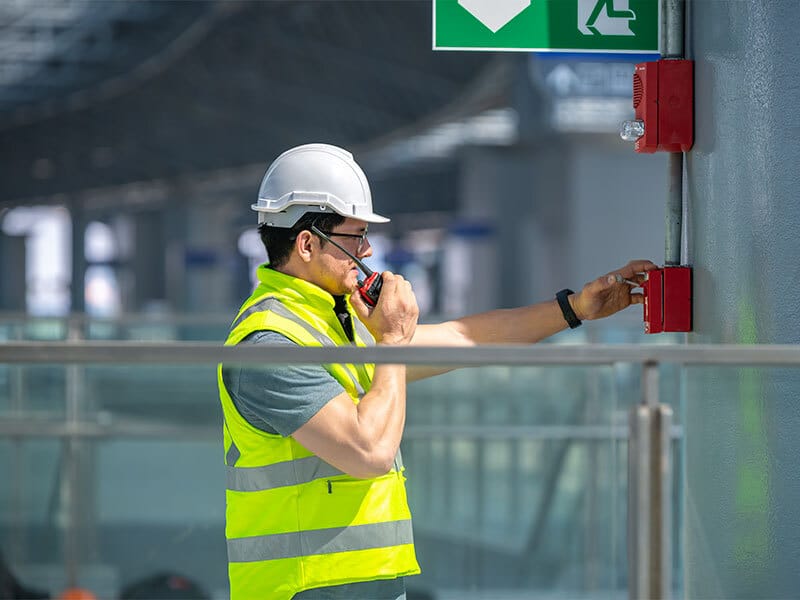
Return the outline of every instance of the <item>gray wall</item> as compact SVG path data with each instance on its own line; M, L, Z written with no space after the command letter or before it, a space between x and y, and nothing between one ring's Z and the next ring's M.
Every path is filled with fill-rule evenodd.
M688 252L695 269L695 333L688 335L691 343L796 343L800 340L799 303L797 297L800 215L797 204L800 120L800 83L798 33L800 26L800 5L794 0L696 0L690 3L688 54L696 60L696 143L687 160L690 230ZM798 469L800 414L800 375L792 370L732 369L691 369L686 374L685 580L687 598L795 598L800 588L800 480Z
M572 249L569 272L575 279L570 282L574 289L611 270L621 266L631 259L648 259L661 264L664 259L664 228L667 176L667 163L665 154L636 154L631 143L624 142L616 135L604 136L587 136L570 144L571 168L569 184L573 223L570 232L569 243Z
M569 287L577 291L586 283L634 259L646 258L661 263L664 255L664 218L667 178L667 163L665 154L640 155L615 134L587 135L556 137L534 149L482 149L473 151L463 162L460 217L490 223L491 231L488 239L475 242L469 263L474 266L472 288L467 295L471 302L462 312L469 312L521 305L551 299L560 288ZM629 312L642 313L633 307L623 315L629 319Z

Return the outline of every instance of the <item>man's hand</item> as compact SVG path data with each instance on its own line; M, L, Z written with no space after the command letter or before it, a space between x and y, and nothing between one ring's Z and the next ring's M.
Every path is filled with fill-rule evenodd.
M618 274L621 278L641 284L645 279L645 272L659 268L649 260L635 260L630 262L624 267L612 272L586 284L579 293L569 296L569 300L577 317L582 320L590 320L603 318L611 315L633 304L640 304L644 302L643 293L634 293L632 285L623 281L618 283Z
M409 344L416 330L419 313L417 302L410 283L400 275L386 271L382 273L383 284L379 298L374 308L369 307L363 300L357 290L351 296L351 303L360 320L365 324L378 343L393 345Z

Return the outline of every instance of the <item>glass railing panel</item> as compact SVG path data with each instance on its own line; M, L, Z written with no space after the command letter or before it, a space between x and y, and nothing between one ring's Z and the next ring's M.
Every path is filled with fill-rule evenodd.
M15 524L29 523L39 527L56 524L59 516L53 510L58 502L60 472L61 468L61 441L57 439L12 438L4 436L0 441L0 460L4 481L0 489L0 520L5 528L13 528ZM35 547L21 540L19 544L13 544L13 547Z
M223 598L227 596L226 546L224 532L225 496L225 476L221 441L211 434L206 440L184 439L112 440L95 445L96 517L95 556L102 556L103 564L113 567L122 586L162 573L178 574L190 580L210 597Z
M402 447L409 474L408 485L417 542L425 563L418 585L451 593L471 591L545 592L570 597L589 597L597 593L625 596L625 504L627 407L619 406L616 367L487 367L459 370L409 386L407 428Z
M62 317L37 317L20 314L0 313L0 341L22 340L35 341L81 340L107 341L114 340L137 341L222 341L227 337L232 315L207 314L187 315L157 314L153 315L131 314L113 318L102 318L79 314Z
M43 419L58 419L63 418L66 408L65 400L71 372L68 367L61 365L36 364L32 365L4 364L0 366L0 415L26 411L32 418Z
M227 573L224 529L225 477L221 436L222 418L218 400L215 365L10 365L9 371L25 373L26 381L13 409L0 414L0 461L5 483L0 488L0 548L16 577L30 588L43 590L55 597L70 585L88 588L99 598L118 598L125 587L160 573L173 573L185 577L211 598L227 598ZM38 379L68 379L69 384L43 391ZM37 396L47 397L50 410L43 414ZM32 382L26 380L31 373L37 373Z
M640 369L610 366L490 366L458 370L409 385L406 435L402 447L422 575L408 580L409 589L425 590L446 597L496 597L500 593L520 598L539 593L568 598L623 597L627 594L625 538L627 409L640 399ZM0 415L0 463L13 475L11 486L0 486L4 539L25 539L13 563L28 574L44 564L63 579L45 578L54 594L72 568L86 584L118 594L126 584L165 569L183 574L214 596L224 598L227 590L224 533L224 466L215 365L10 365L7 371L25 373L23 390L10 409ZM59 406L58 429L34 419L42 401L49 410ZM12 406L7 386L0 395L2 406ZM48 451L18 451L41 444ZM75 498L81 498L82 511L74 512ZM24 431L13 428L25 421Z
M82 325L82 334L86 339L95 340L160 341L224 341L228 334L231 318L217 315L175 316L166 315L153 316L130 315L119 319L85 319Z
M131 366L110 364L85 367L83 371L83 387L86 395L84 403L100 414L101 418L117 420L123 419L136 420L157 418L160 423L185 427L220 425L222 417L218 399L216 366L208 365L186 366L177 367L165 365Z
M0 435L0 469L3 481L0 485L0 552L16 577L30 591L48 592L51 588L43 579L63 578L65 573L64 531L70 522L69 516L64 513L60 502L64 488L63 442L57 438L28 438L12 437ZM54 582L55 588L60 591L63 587Z
M797 455L800 408L798 393L800 389L800 369L753 367L690 367L685 368L686 454L685 467L689 483L685 489L683 541L687 559L685 590L709 590L709 582L742 598L765 597L764 589L769 590L769 597L797 597L798 584L797 555L800 526L797 507L800 502L800 471Z
M117 598L125 586L158 573L182 574L208 593L208 597L223 598L227 596L224 530L224 467L218 459L221 453L218 441L172 441L147 439L135 441L77 441L70 447L58 441L0 442L0 459L10 485L0 490L0 503L3 552L15 576L26 587L46 591L54 597L68 587L77 586L89 589L99 598ZM71 572L78 578L70 584Z

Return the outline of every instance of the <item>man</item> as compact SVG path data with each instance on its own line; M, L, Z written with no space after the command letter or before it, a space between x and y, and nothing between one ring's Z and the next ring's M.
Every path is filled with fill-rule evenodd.
M249 368L219 366L219 385L224 414L224 435L227 471L227 535L231 598L325 598L391 600L405 597L403 577L418 573L399 450L405 419L407 382L444 371L428 367L348 364L339 365ZM384 345L467 346L489 343L533 343L586 319L603 318L643 299L620 278L642 282L644 272L656 267L650 261L636 261L585 286L578 294L563 289L553 301L515 309L493 311L434 325L417 325L418 309L410 284L399 275L384 271L382 291L373 307L357 292L359 272L355 262L373 254L367 235L368 224L389 221L374 212L367 178L348 152L333 146L312 143L289 150L275 160L264 175L255 209L259 214L259 230L271 262L258 268L259 284L234 321L227 344L252 343L318 345Z

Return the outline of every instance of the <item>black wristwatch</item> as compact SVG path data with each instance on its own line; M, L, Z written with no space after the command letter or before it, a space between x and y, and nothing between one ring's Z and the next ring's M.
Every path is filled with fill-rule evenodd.
M568 289L564 289L556 293L556 298L565 320L571 329L574 329L580 326L582 322L577 316L572 308L567 296L576 293L572 290Z

